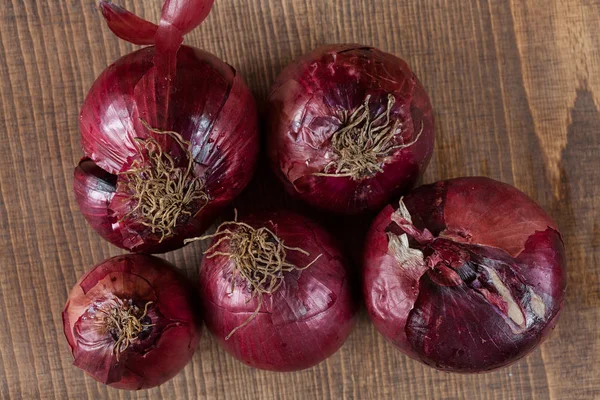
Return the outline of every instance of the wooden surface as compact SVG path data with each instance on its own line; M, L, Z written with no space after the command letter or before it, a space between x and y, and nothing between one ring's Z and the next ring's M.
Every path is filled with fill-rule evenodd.
M206 24L188 36L186 43L209 50L236 67L247 80L263 109L268 86L286 63L321 43L361 42L404 57L424 83L432 99L437 121L437 140L434 157L423 182L465 175L485 175L513 184L533 197L557 220L564 236L568 257L568 296L560 323L547 342L527 358L509 368L476 377L437 372L399 354L373 329L363 312L357 327L342 350L316 368L294 374L276 374L249 369L227 355L206 333L193 360L180 375L158 389L133 393L118 391L97 383L71 365L71 356L62 333L61 313L68 291L85 270L109 256L123 253L98 237L85 223L72 196L72 170L81 155L78 130L78 110L92 81L108 64L135 48L113 37L102 21L93 0L2 0L0 10L0 269L0 399L65 398L356 399L600 399L600 387L600 99L600 0L218 0ZM286 197L264 169L236 205L298 206ZM197 245L164 256L196 279L201 253ZM158 20L160 0L128 0L121 3L151 20Z

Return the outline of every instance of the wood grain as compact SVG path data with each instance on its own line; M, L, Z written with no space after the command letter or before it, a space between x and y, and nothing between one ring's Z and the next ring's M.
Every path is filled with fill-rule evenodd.
M71 185L73 167L81 156L78 132L78 111L89 86L106 66L135 47L118 40L105 28L93 0L38 1L34 0L3 0L0 9L0 235L0 399L55 398L59 399L198 398L221 399L466 399L600 399L600 164L597 157L600 149L600 0L281 0L218 0L207 22L187 37L187 43L211 51L237 68L249 83L263 109L268 87L282 68L295 57L322 43L355 42L370 44L405 58L423 81L433 101L437 123L437 140L434 157L423 182L465 175L485 175L513 184L530 195L554 216L560 226L568 252L568 295L561 321L549 340L528 358L504 370L479 376L445 374L428 368L401 355L381 338L362 313L358 326L344 347L329 360L310 370L289 374L277 374L249 369L225 354L206 334L191 364L176 378L157 389L132 393L118 391L98 384L71 365L72 359L62 333L61 313L68 291L82 273L99 261L122 252L103 241L87 226L74 201ZM251 186L236 203L239 208L287 206L303 208L285 196L264 166ZM195 280L201 256L201 245L165 255ZM157 20L161 1L122 1L123 5L152 20ZM328 225L350 227L353 221L332 221Z

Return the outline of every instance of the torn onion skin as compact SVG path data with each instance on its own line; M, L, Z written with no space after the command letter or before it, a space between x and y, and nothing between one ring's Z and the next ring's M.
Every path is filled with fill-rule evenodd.
M74 172L75 196L82 212L92 227L108 241L126 250L147 253L163 253L179 248L186 238L199 235L210 226L216 217L248 184L253 175L259 147L256 103L243 80L233 68L210 53L191 47L181 45L184 35L203 21L213 2L209 0L167 0L164 5L160 25L154 25L110 2L101 1L100 6L110 28L120 37L135 43L153 45L124 56L106 69L97 79L90 90L81 109L80 120L81 141L85 156Z
M230 256L212 255L210 251L204 255L200 272L200 292L207 328L227 352L247 365L257 368L276 371L295 371L311 367L321 362L337 351L346 340L354 326L357 304L353 296L347 270L347 263L333 237L315 223L299 215L285 211L273 212L246 217L241 221L257 229L265 227L272 231L286 246L299 248L304 251L287 250L286 261L303 269L296 269L282 274L282 283L273 293L260 296L253 296L252 287L242 276L234 272L235 262ZM232 240L225 240L213 250L226 253L232 251ZM238 229L234 225L225 227L234 231ZM260 305L259 313L250 319ZM213 246L219 238L213 240Z
M512 186L483 177L468 177L442 181L415 189L402 199L398 207L386 206L374 221L367 238L364 256L363 290L369 316L379 331L402 352L428 365L444 371L470 373L483 372L506 366L523 357L539 345L555 326L563 303L566 285L566 265L563 241L555 223L535 202Z
M434 118L428 96L418 79L402 59L371 47L351 44L347 45L330 45L318 48L295 61L282 72L271 89L269 101L270 110L269 121L268 152L273 169L289 193L316 207L336 213L353 214L378 210L392 197L411 189L427 166L432 154L434 142Z
M65 335L74 357L74 364L99 382L121 389L134 390L150 388L164 383L180 372L191 359L198 345L200 336L200 323L194 290L184 276L171 264L161 259L147 255L131 254L111 258L99 264L82 277L72 289L62 315ZM117 343L127 324L127 319L120 319L118 324L110 317L115 315L134 317L138 327L128 341Z

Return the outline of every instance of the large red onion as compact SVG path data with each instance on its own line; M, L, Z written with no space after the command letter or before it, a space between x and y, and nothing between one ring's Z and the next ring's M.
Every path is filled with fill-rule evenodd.
M243 80L232 67L207 52L182 45L183 35L202 22L212 5L212 0L167 0L163 7L161 24L157 26L138 17L107 1L100 1L102 10L110 28L120 37L137 44L155 44L121 58L102 73L91 88L81 110L80 125L82 144L86 156L75 170L75 195L83 214L94 229L112 243L127 250L153 253L166 252L182 246L185 238L201 234L213 221L216 216L249 182L253 173L258 150L257 113L255 103Z
M536 203L512 186L482 177L454 179L420 187L402 199L398 209L387 205L374 222L367 239L364 263L364 294L369 315L379 331L405 354L441 370L460 372L481 372L505 366L521 358L538 346L555 325L563 302L566 283L564 245L555 223Z
M196 311L193 290L186 278L172 265L161 259L145 255L125 255L111 258L96 266L81 278L71 291L63 313L64 332L72 351L75 365L100 382L117 388L133 390L157 386L172 378L191 360L200 338L199 321Z
M403 60L373 48L359 45L329 45L315 50L294 62L283 71L272 88L270 96L270 111L269 154L273 168L289 192L314 206L338 213L352 214L381 208L391 197L411 188L425 169L432 154L434 141L432 110L428 96L417 78Z
M350 334L357 308L353 300L344 258L333 238L318 225L298 215L286 211L246 218L241 222L227 222L220 227L210 248L205 254L200 272L200 292L208 329L231 355L252 367L278 371L292 371L310 367L324 360L339 349Z

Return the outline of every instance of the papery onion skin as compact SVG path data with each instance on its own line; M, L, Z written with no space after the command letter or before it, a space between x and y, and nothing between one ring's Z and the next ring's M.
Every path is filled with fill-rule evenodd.
M420 82L404 61L395 56L367 46L349 44L345 45L330 45L318 48L290 64L279 76L270 91L268 152L273 169L289 193L304 200L313 206L336 213L353 214L380 209L390 198L411 188L425 169L432 155L434 140L434 121L430 101ZM407 147L391 151L380 164L383 171L356 179L348 177L317 176L336 156L331 141L335 131L344 125L340 115L344 112L353 113L369 95L372 109L381 112L389 94L394 95L395 103L391 109L392 120L401 120L403 126L394 133L394 143L406 143L418 137L415 143Z
M159 29L159 26L143 19L115 4L110 0L99 0L99 6L108 26L114 34L122 39L132 43L141 45L152 44L156 43L156 34ZM207 17L212 7L214 0L166 0L163 5L161 19L163 23L170 25L176 28L182 36L190 32Z
M201 331L196 296L189 282L173 265L161 259L145 254L116 256L100 263L82 277L72 289L62 315L64 332L72 352L75 365L100 382L119 389L136 390L157 386L169 380L182 370L191 359L198 345ZM105 315L98 309L109 309L109 303L119 300L126 302L131 300L141 311L148 302L148 320L143 323L154 325L141 333L117 358L114 348L116 342L114 336L105 329Z
M260 313L245 326L233 333L229 339L225 339L235 328L243 324L256 309L259 303L258 297L253 298L248 283L232 276L233 262L229 257L219 256L210 259L208 252L203 259L200 274L200 291L207 328L228 353L249 366L272 371L295 371L311 367L321 362L338 350L348 337L354 325L357 305L353 298L350 284L346 269L347 264L334 239L314 222L291 212L282 211L273 213L255 215L241 220L255 228L266 227L273 231L287 246L298 247L308 252L309 256L288 250L287 257L288 261L299 266L306 266L320 254L323 254L314 264L304 270L285 273L284 283L273 295L264 295ZM216 250L226 251L231 244L227 241ZM235 283L232 293L232 278Z
M445 371L471 373L487 371L506 366L518 360L538 346L554 327L563 303L566 284L566 266L564 245L555 223L535 202L512 186L482 177L469 177L442 181L415 189L402 199L416 229L411 235L411 225L405 223L396 207L386 206L374 221L367 238L364 256L363 290L369 316L379 331L394 345L406 354L431 366ZM406 232L409 248L400 246L402 251L392 245L393 238L400 238Z
M82 107L80 118L81 142L86 156L75 170L75 196L82 212L92 227L108 241L131 252L162 253L182 247L184 238L199 235L207 229L225 206L244 189L253 176L259 147L257 113L255 101L243 80L233 68L210 53L180 44L184 34L202 21L208 12L205 8L195 13L189 7L199 2L209 9L213 1L199 0L166 1L163 11L162 22L173 20L173 25L157 26L150 23L135 29L137 17L108 2L100 2L110 27L122 37L141 43L157 42L157 44L126 55L107 68L97 79L90 90ZM191 153L193 165L189 180L196 179L208 201L194 200L177 219L172 232L158 231L148 226L150 220L141 218L129 191L122 189L127 173L140 158L139 141L152 138L160 144L162 151L174 160L176 167L184 169ZM182 147L169 137L150 131L148 127L162 131L173 131L187 143ZM115 176L103 182L88 172L97 168ZM181 13L186 11L196 19L192 21ZM153 26L157 29L156 38L151 40ZM186 3L182 11L176 8Z

